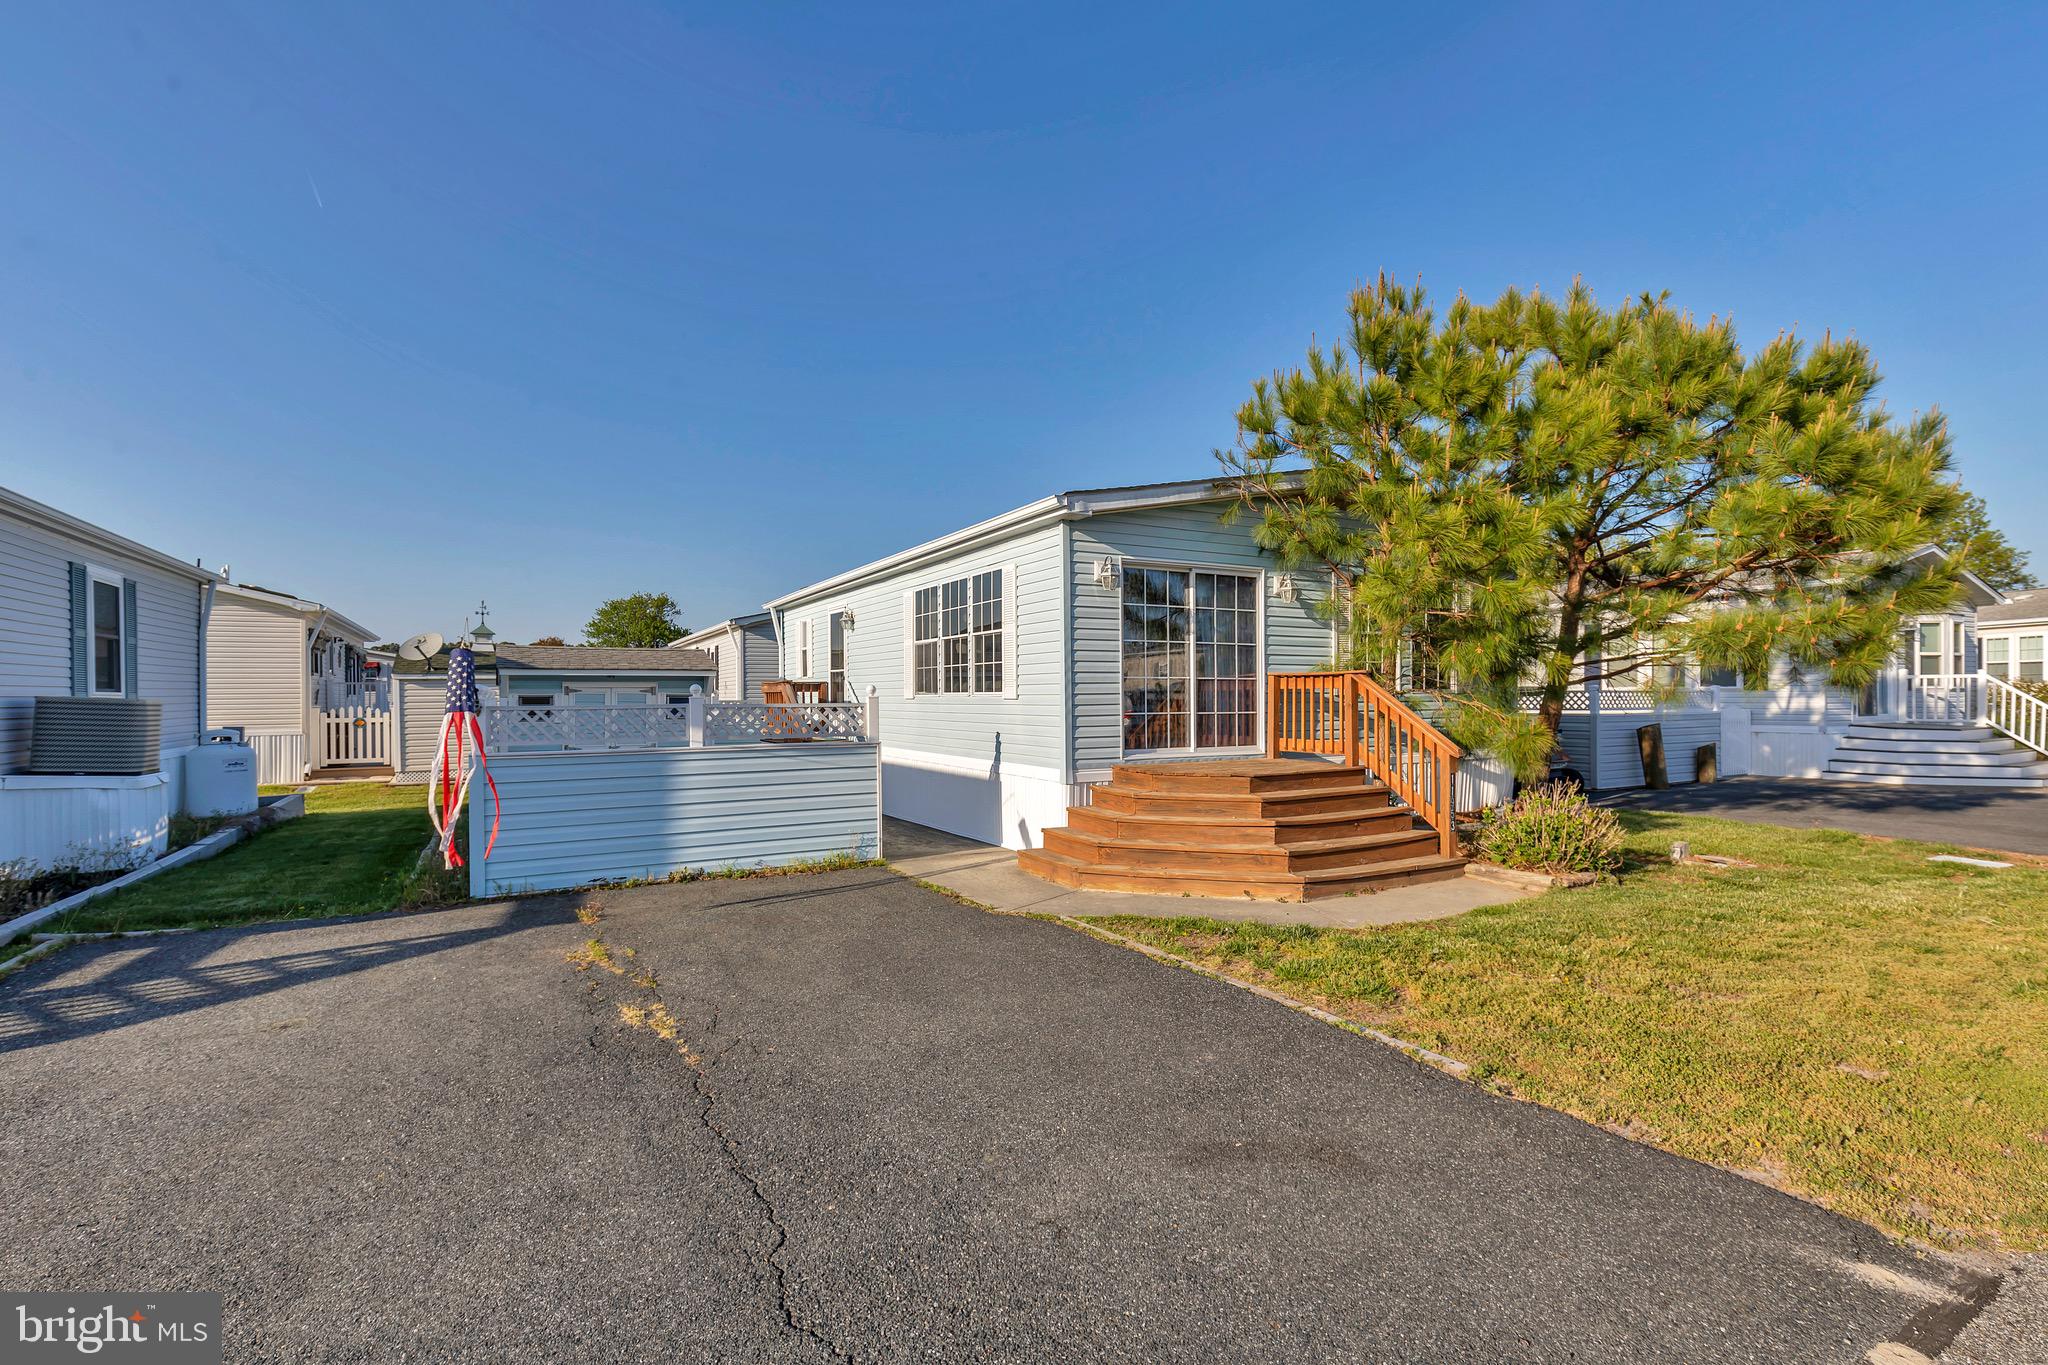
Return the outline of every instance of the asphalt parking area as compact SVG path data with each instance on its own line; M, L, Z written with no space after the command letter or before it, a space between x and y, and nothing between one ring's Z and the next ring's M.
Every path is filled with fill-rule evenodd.
M1973 1280L1958 1269L1774 1191L1454 1080L1272 1003L1049 923L970 910L882 870L596 892L596 925L579 924L570 898L75 947L0 984L0 1082L10 1100L0 1153L19 1178L0 1212L0 1283L26 1288L209 1288L227 1293L229 1359L1558 1361L1671 1360L1857 1361L1886 1340L1936 1349Z
M1795 828L1829 828L1871 835L2048 856L2048 793L2016 790L1978 790L1941 787L1898 787L1826 780L1742 777L1711 784L1688 784L1655 791L1645 788L1598 795L1599 804L1635 809L1711 816Z

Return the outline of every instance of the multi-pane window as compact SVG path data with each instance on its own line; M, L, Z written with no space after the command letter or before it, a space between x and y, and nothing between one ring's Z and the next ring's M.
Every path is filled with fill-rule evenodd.
M1920 622L1917 629L1918 674L1922 676L1936 676L1942 673L1942 628L1940 622Z
M914 691L919 694L962 693L1001 693L1004 689L1002 570L991 570L917 590L913 602Z
M1256 742L1258 683L1257 644L1258 579L1252 576L1125 566L1121 588L1124 749L1128 751L1237 747Z
M2004 679L2009 678L2011 655L2011 642L2003 638L1992 638L1983 641L1985 671L1995 678Z
M2018 678L2025 680L2043 680L2043 651L2044 637L2039 635L2020 637L2018 643Z

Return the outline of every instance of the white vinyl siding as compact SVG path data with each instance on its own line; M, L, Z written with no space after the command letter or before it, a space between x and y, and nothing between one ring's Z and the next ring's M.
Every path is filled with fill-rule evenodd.
M1061 715L1065 674L1062 611L1061 529L1056 523L788 605L780 613L784 677L800 678L798 651L806 621L818 648L824 646L831 612L850 611L854 617L846 632L847 688L850 699L862 699L873 686L883 700L882 736L885 755L900 749L987 765L1026 766L1057 773L1065 762ZM910 695L914 593L920 588L999 569L1004 574L1005 664L1002 691ZM814 668L824 667L814 650Z
M760 702L764 699L763 683L778 676L777 645L772 623L764 623L743 629L740 639L744 652L744 695L734 699Z
M34 696L72 694L70 564L86 564L136 582L136 694L162 702L162 748L169 753L196 744L199 715L200 608L203 585L96 543L87 544L0 510L0 772L18 772L26 765Z
M306 725L309 694L307 624L299 612L281 604L273 605L223 592L217 593L207 635L209 726L241 726L250 734L302 733Z
M1071 528L1070 577L1073 615L1072 716L1073 765L1077 775L1100 771L1123 758L1123 633L1120 577L1105 587L1096 583L1095 566L1101 559L1166 568L1235 570L1258 576L1262 618L1261 671L1303 671L1327 666L1335 654L1332 624L1316 611L1328 593L1328 577L1312 569L1293 572L1297 601L1286 603L1273 596L1277 564L1252 541L1252 523L1244 519L1227 526L1219 519L1224 503L1206 503L1111 513L1076 521Z

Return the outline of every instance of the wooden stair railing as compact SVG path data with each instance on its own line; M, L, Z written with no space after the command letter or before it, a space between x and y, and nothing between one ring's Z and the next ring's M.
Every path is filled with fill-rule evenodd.
M1441 856L1458 855L1454 812L1459 746L1365 672L1268 673L1266 753L1272 759L1287 753L1333 755L1348 765L1366 767L1438 835Z

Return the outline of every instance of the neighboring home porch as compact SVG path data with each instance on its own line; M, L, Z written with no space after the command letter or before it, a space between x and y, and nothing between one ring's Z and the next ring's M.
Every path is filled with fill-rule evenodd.
M256 753L261 783L292 784L327 769L382 768L389 762L388 695L365 668L369 646L377 636L332 607L279 591L246 584L223 584L218 588L207 631L208 711L214 726L238 728Z

